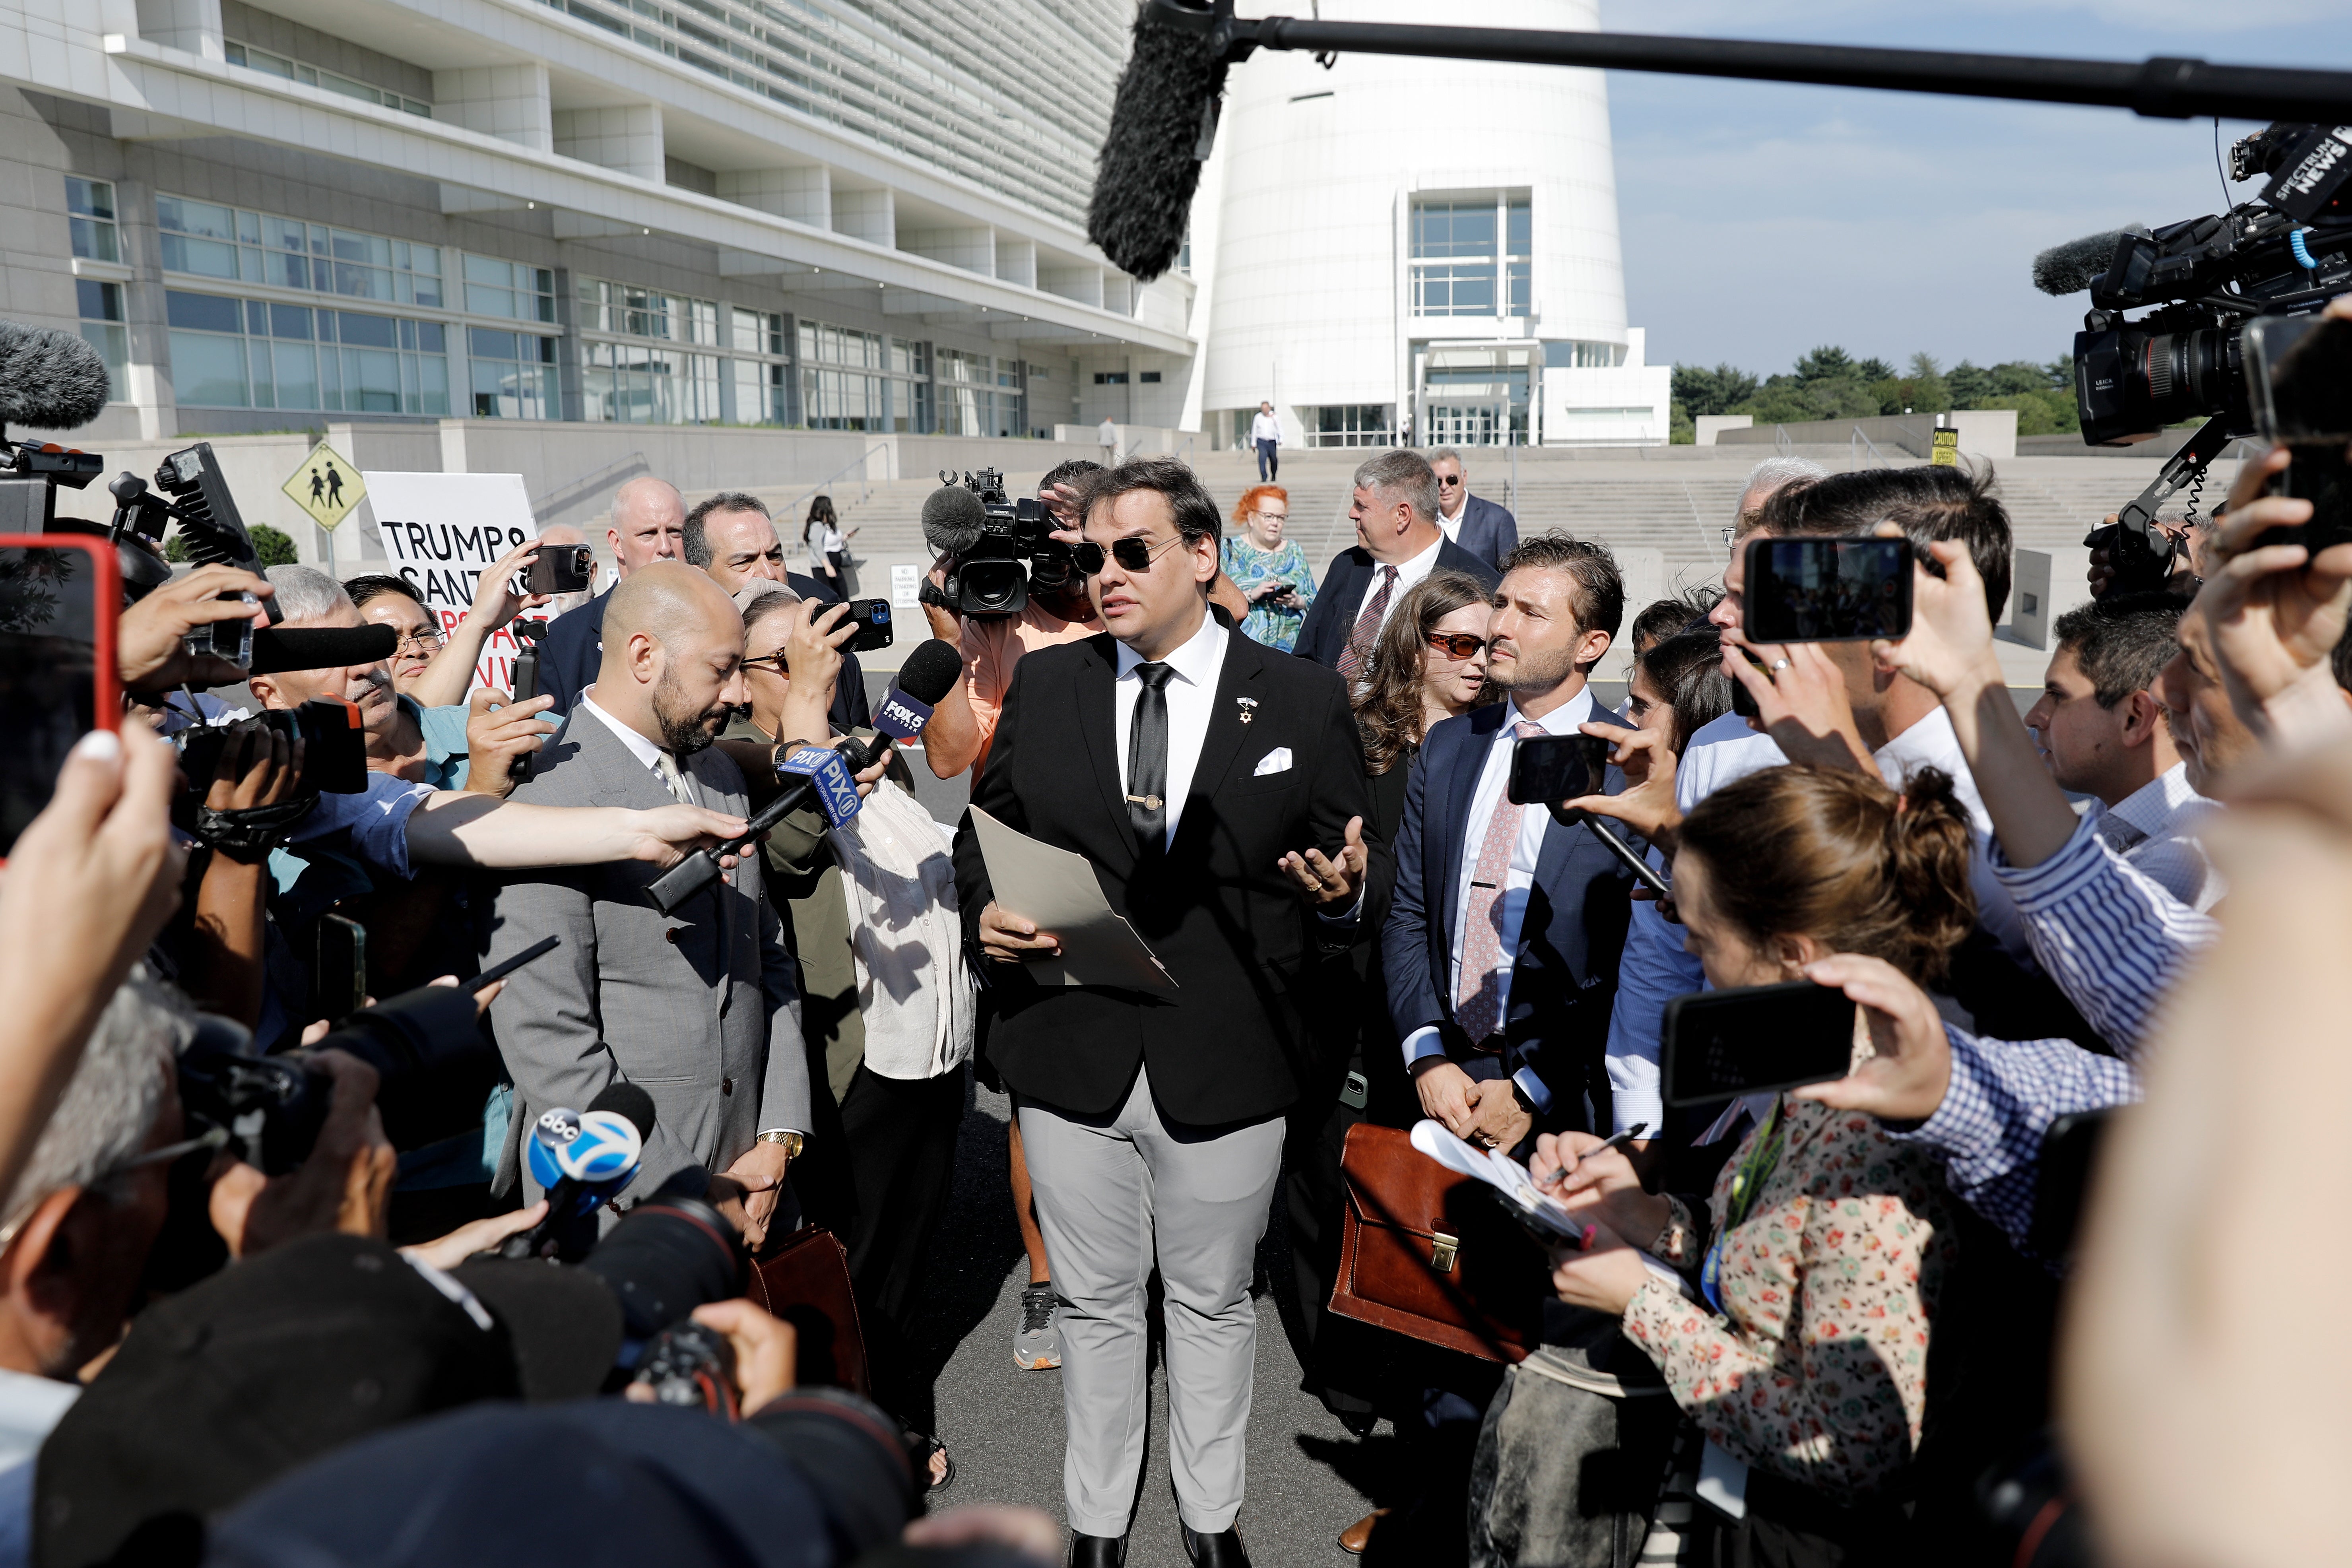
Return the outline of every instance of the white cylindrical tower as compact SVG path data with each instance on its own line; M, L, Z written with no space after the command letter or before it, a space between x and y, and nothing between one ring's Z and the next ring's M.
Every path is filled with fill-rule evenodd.
M1603 371L1639 363L1637 332L1629 350L1605 79L1599 71L1345 54L1328 70L1304 53L1259 53L1232 71L1216 151L1194 208L1192 266L1206 308L1197 408L1221 445L1233 441L1234 414L1272 399L1295 440L1312 445L1386 445L1408 418L1415 441L1584 440L1624 437L1572 417L1549 417L1548 394L1572 382L1625 411L1638 389L1556 370ZM1454 0L1442 18L1465 26L1594 29L1596 0ZM1420 0L1324 0L1325 20L1413 22L1436 20ZM1664 439L1664 408L1658 408L1654 439Z

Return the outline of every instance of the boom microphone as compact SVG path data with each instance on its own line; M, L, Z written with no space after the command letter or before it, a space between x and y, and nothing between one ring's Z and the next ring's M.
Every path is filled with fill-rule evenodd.
M931 637L913 650L877 708L877 735L869 742L852 737L832 750L806 745L778 765L788 780L781 793L750 819L743 834L730 843L691 854L648 886L649 898L667 915L720 876L719 857L744 854L786 816L816 798L833 826L845 821L858 807L851 775L868 768L887 755L893 741L909 740L919 734L937 705L962 676L962 657L954 645Z
M1227 67L1203 20L1200 27L1188 27L1159 5L1140 5L1132 29L1132 51L1118 85L1090 200L1087 234L1117 268L1141 280L1156 279L1172 265L1181 249L1202 163L1211 152Z
M398 642L397 633L388 625L373 625L362 627L259 628L253 635L250 674L268 674L302 670L353 668L374 664L392 658Z
M549 1212L533 1229L507 1240L502 1257L574 1256L594 1244L593 1228L580 1224L621 1192L634 1180L658 1118L650 1093L634 1083L617 1079L599 1093L584 1114L556 1108L543 1114L524 1142L525 1158L532 1176L544 1189Z
M976 546L984 532L985 507L978 495L958 485L944 485L926 498L921 510L921 527L927 544L936 552L960 557Z
M2042 250L2034 258L2032 270L2035 288L2048 295L2062 297L2088 289L2105 270L2115 255L2123 231L2110 231L2085 237Z
M110 396L110 381L105 362L94 347L78 334L0 321L0 425L20 425L44 429L71 429L89 422L101 413Z

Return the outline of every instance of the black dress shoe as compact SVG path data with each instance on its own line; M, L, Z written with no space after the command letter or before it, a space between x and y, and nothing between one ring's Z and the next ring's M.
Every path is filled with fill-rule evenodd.
M1073 1531L1069 1558L1069 1568L1124 1568L1127 1555L1127 1539L1124 1535L1116 1538L1099 1537Z
M1194 1568L1252 1568L1251 1563L1237 1529L1233 1527L1213 1533L1201 1533L1180 1524L1187 1554Z

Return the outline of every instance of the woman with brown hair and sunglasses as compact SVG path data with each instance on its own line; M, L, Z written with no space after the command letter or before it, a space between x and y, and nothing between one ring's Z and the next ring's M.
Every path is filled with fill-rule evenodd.
M1409 591L1382 628L1353 711L1364 741L1366 772L1370 780L1374 820L1386 840L1396 831L1402 816L1406 768L1430 726L1501 697L1485 684L1489 595L1482 584L1465 574L1439 569Z

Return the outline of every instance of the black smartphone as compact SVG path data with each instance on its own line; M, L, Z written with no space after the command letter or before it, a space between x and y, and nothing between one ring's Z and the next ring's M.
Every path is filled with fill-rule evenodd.
M1739 717L1750 719L1760 718L1760 709L1746 684L1734 678L1730 681L1731 711ZM1738 652L1758 670L1769 674L1768 668L1760 658L1747 649L1738 648Z
M105 539L49 535L0 535L0 733L7 739L0 748L0 861L5 859L21 831L49 803L61 767L73 746L93 728L117 729L122 707L117 683L115 629L123 595L114 546Z
M542 544L527 570L524 585L527 592L535 595L560 595L584 591L590 586L594 564L593 548L585 543L577 545Z
M1690 994L1669 1000L1664 1013L1662 1064L1664 1103L1673 1106L1693 1105L1843 1078L1850 1070L1856 1005L1837 988L1801 982Z
M366 929L352 919L330 912L320 917L317 929L311 1017L339 1021L361 1010L366 1005Z
M1603 776L1610 744L1604 738L1577 734L1563 736L1538 736L1516 742L1507 787L1507 799L1515 804L1552 805L1597 792L1594 781Z
M2257 426L2271 441L2289 447L2291 466L2270 480L2271 493L2311 500L2315 511L2306 523L2267 530L2256 543L2297 543L2315 552L2352 538L2352 461L2347 461L2347 447L2352 447L2352 322L2307 316L2258 319L2246 327L2243 339L2249 389Z
M886 648L893 645L894 637L890 601L879 598L848 600L845 622L856 624L860 629L845 647L847 651L861 652Z
M1913 596L1913 554L1907 540L1870 537L1813 538L1763 538L1749 541L1742 600L1742 632L1752 644L1902 638L1910 629Z

